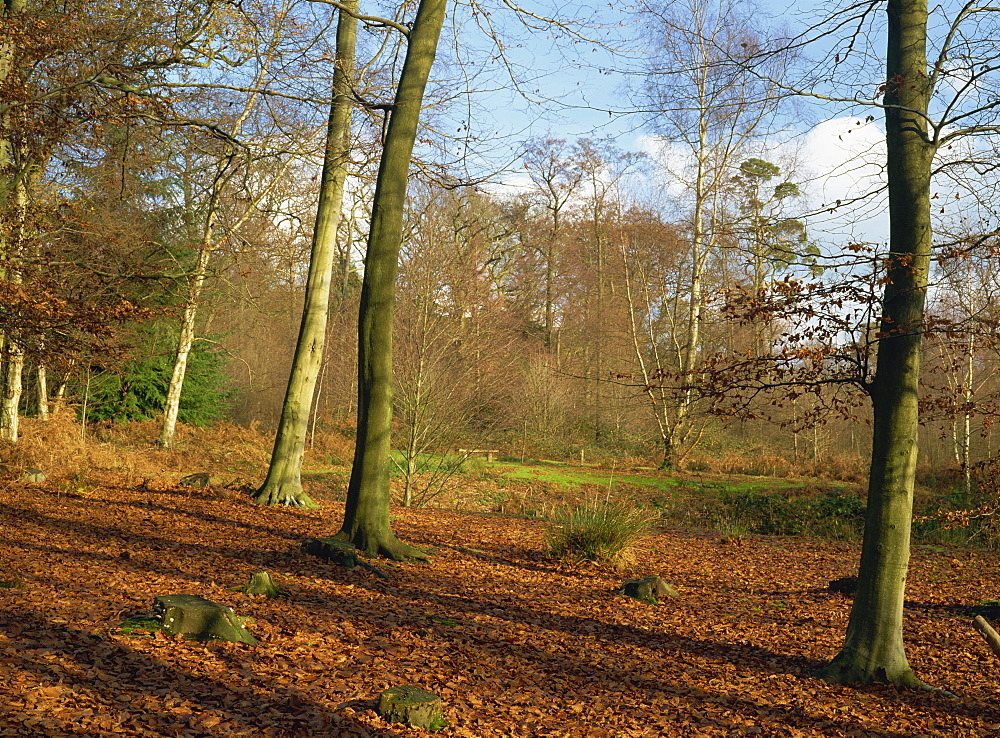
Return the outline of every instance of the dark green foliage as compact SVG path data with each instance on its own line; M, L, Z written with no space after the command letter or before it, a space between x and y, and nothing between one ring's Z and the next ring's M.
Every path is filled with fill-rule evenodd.
M93 366L89 389L85 380L79 379L75 389L79 403L87 396L87 419L123 421L151 419L163 411L168 387L173 370L177 344L177 327L167 320L137 327L131 358L112 368ZM189 356L178 418L181 423L201 426L208 425L222 417L230 403L232 395L223 372L223 357L206 342L196 341Z
M774 535L808 535L833 538L853 538L859 536L863 528L866 503L858 497L838 489L830 489L816 495L804 495L799 497L785 496L779 494L753 491L723 492L719 499L726 519L739 521L751 533Z
M745 492L724 492L720 497L720 502L730 518L743 522L752 533L775 535L796 535L802 531L802 508L791 500L777 495L751 491Z
M913 539L920 542L959 545L975 545L996 549L1000 543L1000 522L991 511L992 491L981 492L976 490L969 493L955 486L930 500L918 505L912 526Z

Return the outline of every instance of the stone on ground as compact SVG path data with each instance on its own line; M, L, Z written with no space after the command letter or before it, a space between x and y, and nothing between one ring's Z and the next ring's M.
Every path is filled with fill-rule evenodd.
M660 597L678 597L679 593L662 579L658 575L625 580L620 588L619 592L633 598L647 603L654 602Z
M252 645L258 644L258 640L244 628L232 609L195 595L180 594L155 597L153 607L154 616L163 624L163 632L168 635L182 634L189 639L205 641L218 640L246 643Z
M415 727L432 730L443 729L447 724L443 714L443 703L440 697L415 685L402 685L388 689L381 693L377 709L378 714L389 722L403 723Z

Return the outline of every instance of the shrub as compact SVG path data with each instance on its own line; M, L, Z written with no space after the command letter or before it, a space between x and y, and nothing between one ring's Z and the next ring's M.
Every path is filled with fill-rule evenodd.
M136 344L129 359L114 366L103 366L97 363L91 363L87 381L78 376L70 382L69 390L81 402L86 397L87 421L130 421L151 419L162 413L174 368L177 343L177 329L165 322L139 326L134 340ZM222 418L232 399L232 392L223 371L224 357L213 345L197 340L191 348L180 401L178 421L187 425L207 426Z
M755 476L788 477L792 471L792 465L788 460L778 455L766 453L762 449L756 453L752 453L747 456L730 454L720 460L719 465L723 473Z
M726 517L743 522L751 532L769 535L795 535L801 532L800 510L796 509L794 501L775 495L753 491L739 491L737 492L725 492L719 497Z
M693 459L687 462L686 467L688 471L697 472L706 472L711 471L711 465L706 459Z
M634 561L633 545L650 531L652 521L649 511L629 500L587 502L568 509L557 515L546 534L545 539L549 555L572 561L586 560L618 567L626 566Z
M816 533L830 538L853 539L859 537L863 530L866 508L866 502L857 495L838 489L831 489L826 491L814 501L813 508L816 521Z

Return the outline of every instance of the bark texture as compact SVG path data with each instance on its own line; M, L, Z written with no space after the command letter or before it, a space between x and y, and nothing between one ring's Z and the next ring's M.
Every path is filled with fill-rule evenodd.
M914 479L917 455L918 404L922 325L931 247L930 186L934 146L928 137L925 115L929 96L926 51L927 0L888 0L887 88L885 93L888 185L890 213L890 254L882 307L882 322L874 383L871 389L874 413L872 457L865 528L856 592L843 649L817 676L836 683L885 683L911 687L925 687L913 674L905 654L902 632L903 602L909 555Z
M317 215L313 237L304 308L293 362L267 476L254 498L258 504L312 507L318 506L302 489L301 474L309 418L322 361L329 309L329 297L335 259L337 255L336 240L346 178L352 107L351 92L353 84L357 26L357 0L348 0L345 4L350 12L339 12L334 81Z
M356 446L343 525L338 536L351 542L368 555L383 555L396 559L424 556L421 552L400 542L392 532L389 522L389 473L392 412L392 343L393 307L408 174L425 88L434 59L448 0L421 0L409 36L409 43L389 121L375 192L359 314L359 393Z

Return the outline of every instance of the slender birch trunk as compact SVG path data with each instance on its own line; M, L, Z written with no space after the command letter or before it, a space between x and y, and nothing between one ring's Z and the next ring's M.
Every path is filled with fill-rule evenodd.
M20 415L19 410L23 387L24 350L15 342L9 339L5 341L4 354L4 364L2 398L0 396L0 440L14 442L18 441Z
M44 420L48 420L50 416L49 409L48 392L47 369L45 365L39 364L36 369L36 387L37 393L38 415L39 419Z
M174 443L181 397L188 361L195 337L197 312L201 294L207 277L209 261L211 257L214 233L214 225L217 217L218 193L217 188L212 195L212 200L193 272L190 276L190 280L181 321L181 325L173 370L169 384L164 409L164 415L158 440L158 445L164 448L171 448Z

